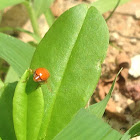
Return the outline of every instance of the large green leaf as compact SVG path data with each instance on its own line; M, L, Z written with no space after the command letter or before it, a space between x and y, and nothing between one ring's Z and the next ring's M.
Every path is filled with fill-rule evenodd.
M109 140L113 139L114 140L119 140L121 136L118 132L112 129L106 124L100 120L98 118L100 118L101 118L105 110L105 108L111 96L111 94L113 90L116 79L121 70L120 70L113 82L112 86L108 94L105 98L105 99L100 102L90 106L85 110L84 109L80 110L78 114L74 118L67 126L67 127L62 130L54 139L55 140L61 140L65 139L70 140L68 139L79 140L85 139L92 140L97 140L95 139L101 140L99 139ZM93 134L94 132L94 136Z
M108 45L108 38L109 38L107 26L103 18L97 10L93 7L88 8L86 5L79 5L67 11L57 19L57 21L52 25L50 29L42 40L37 48L32 60L31 67L33 69L40 67L44 67L48 69L51 75L48 84L52 93L48 92L46 85L42 86L45 100L45 108L44 117L41 128L39 138L44 138L45 134L47 139L51 139L67 125L73 116L80 108L85 106L88 100L92 94L95 88L99 78L101 70L101 64L105 58L106 52Z
M1 10L9 6L12 6L23 2L24 1L26 0L0 0L0 10Z
M122 135L118 132L114 130L107 124L100 119L96 117L96 116L84 109L81 109L67 126L67 127L62 130L53 140L119 140L121 136Z
M0 89L0 137L4 140L16 140L16 138L14 130L13 120L12 113L13 108L12 105L13 97L16 85L16 83L12 83L10 84L9 84Z
M14 96L13 101L13 115L14 125L16 136L18 140L37 140L37 138L39 131L41 125L44 108L44 102L43 95L41 89L42 88L37 88L37 86L35 82L33 82L32 75L30 79L28 79L30 75L30 70L27 70L21 78L16 87Z
M32 57L35 50L35 48L34 48L28 44L24 43L21 41L17 39L10 36L6 35L2 33L0 33L0 57L6 60L12 67L18 75L19 76L21 76L28 67L29 69L30 62Z
M111 10L117 5L118 1L119 0L97 0L97 1L92 3L91 5L95 6L101 13L104 13L110 10ZM121 0L119 4L120 5L121 5L131 0Z
M138 122L134 125L125 133L121 139L122 140L129 140L131 138L138 136L140 136L140 121Z

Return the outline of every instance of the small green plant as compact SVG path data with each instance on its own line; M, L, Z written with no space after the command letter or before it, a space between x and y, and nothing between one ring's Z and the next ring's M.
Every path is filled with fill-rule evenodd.
M32 47L32 46L10 36L0 33L0 57L7 61L11 66L4 83L0 80L0 136L2 140L72 140L70 139L79 140L85 139L92 140L102 139L107 140L127 140L130 138L140 134L140 122L139 122L131 128L123 135L113 129L107 124L103 122L102 117L107 103L111 95L115 83L115 79L109 92L109 93L104 100L85 109L84 108L96 87L101 71L101 65L105 57L109 41L109 35L106 23L100 12L102 13L112 8L117 1L109 3L109 6L106 5L102 6L103 0L100 0L90 6L83 4L73 7L60 16L54 23L36 48ZM38 83L33 81L33 75L30 71L30 69L34 70L41 67L43 67L48 69L50 73L50 77L48 80L48 84L44 84L38 87ZM34 34L38 34L34 29ZM104 2L109 2L106 0Z
M41 39L39 27L37 20L40 16L42 14L44 14L46 18L48 24L50 27L53 23L55 19L50 9L50 7L54 0L32 0L34 1L30 0L12 0L6 1L0 0L1 5L0 6L1 13L0 14L0 20L1 22L3 11L3 9L7 7L8 6L12 6L18 4L23 4L26 8L32 25L33 31L33 33L23 29L19 27L14 28L8 27L6 27L0 28L0 31L12 30L12 31L16 30L14 31L24 32L28 34L33 37L36 41L37 42L39 42Z

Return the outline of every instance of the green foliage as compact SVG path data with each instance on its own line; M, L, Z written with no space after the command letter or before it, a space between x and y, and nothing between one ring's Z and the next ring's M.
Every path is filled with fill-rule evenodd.
M0 90L4 85L4 84L2 80L0 78Z
M40 38L38 36L31 32L22 28L16 27L17 28L9 27L1 27L0 30L0 32L3 32L8 30L9 31L14 31L23 32L29 35L33 38L38 42L40 41Z
M0 88L0 137L4 140L16 140L16 138L14 130L13 120L12 113L13 109L12 104L13 100L14 92L16 85L16 83L12 83L7 85L6 85L2 88Z
M49 26L51 27L51 26L54 22L55 21L55 17L54 17L52 12L50 8L48 8L44 14L46 19Z
M51 26L55 20L55 19L51 11L50 7L54 1L55 0L34 0L33 5L33 7L37 17L38 17L43 13L45 15L48 25Z
M88 138L88 140L96 140L97 138L100 139L109 140L113 139L114 140L118 140L122 137L121 134L111 128L110 127L110 126L105 123L101 119L105 110L105 108L111 96L116 80L121 70L120 70L114 80L110 90L108 94L105 98L105 99L98 103L94 104L90 106L86 109L80 109L76 115L68 125L52 140L61 140L65 139L69 140L73 139L74 140L84 140Z
M107 124L102 120L96 117L95 115L84 109L81 109L72 120L67 127L66 127L52 140L86 140L84 139L91 140L119 140L121 138L121 134L118 132L114 130Z
M122 69L121 68L114 80L111 87L109 92L105 98L105 99L98 103L94 104L90 106L88 106L90 107L86 109L90 111L89 112L94 114L95 115L99 118L103 118L102 117L105 111L105 108L110 98L113 91L114 87L117 77L120 73Z
M33 79L26 80L29 78L30 74L30 70L27 70L23 75L17 85L15 91L13 101L13 117L14 125L16 136L18 140L36 140L38 135L42 119L44 108L44 101L42 92L41 88L37 88L37 85L35 84L31 84L33 83Z
M74 7L67 11L57 19L45 36L41 41L37 47L37 49L14 38L0 33L0 56L10 64L10 68L4 83L0 80L0 137L4 140L38 140L45 139L49 140L54 139L56 140L61 139L90 139L102 139L106 140L111 139L118 140L122 137L122 140L126 140L139 134L139 123L135 125L129 130L123 136L100 119L105 111L105 107L111 95L115 83L115 79L109 93L104 100L85 109L82 109L86 104L93 92L99 79L101 71L101 64L105 58L108 45L109 36L107 26L100 12L102 13L113 8L116 4L117 0L112 1L106 0L99 0L94 3L95 7L89 7L83 4ZM34 0L33 7L31 5L32 1L30 0L25 2L27 5L32 22L36 22L36 17L43 13L47 13L52 0L48 1L40 0L41 1ZM33 74L29 68L29 67L34 70L39 67L44 67L48 69L51 75L47 83L39 87L39 84L33 81ZM38 30L33 30L38 39ZM19 80L18 84L13 81ZM10 84L5 84L7 82L13 82ZM37 22L33 25L37 27ZM126 1L121 0L122 3ZM49 4L47 6L44 2ZM51 26L53 20L50 23Z
M49 139L53 138L60 130L62 130L71 119L72 117L80 108L85 106L88 100L92 94L95 88L99 78L101 69L101 64L106 55L106 51L108 46L108 31L107 26L103 18L97 10L93 7L89 8L85 5L79 5L69 10L62 15L57 20L52 26L40 43L36 50L32 60L31 67L33 69L40 67L44 67L48 69L51 75L49 81L51 85L52 90L52 94L46 92L46 86L44 86L43 91L47 97L45 98L46 106L44 117L49 119L44 119L42 123L41 137L45 135L47 128L47 133L46 138ZM100 41L100 37L102 37L102 41Z
M7 35L0 33L0 57L7 61L12 67L18 75L20 77L24 72L28 67L29 69L30 62L34 52L35 48L34 48L28 44L24 43L21 41L17 39Z
M12 6L23 2L24 1L26 0L0 0L0 10L2 10L7 7L10 6Z
M55 1L53 0L34 0L33 3L33 7L37 16L37 17L41 15L41 14L46 12L46 10L48 10L53 2Z
M122 140L129 140L131 138L138 136L140 136L140 121L138 122L134 125L125 133L121 139Z
M104 13L110 10L111 10L117 5L118 1L119 0L97 0L97 1L92 3L91 5L95 6L101 13ZM121 0L119 4L120 5L121 5L131 0Z
M17 74L11 66L10 67L7 74L5 78L5 81L3 82L8 83L12 83L16 81L19 81L19 78Z

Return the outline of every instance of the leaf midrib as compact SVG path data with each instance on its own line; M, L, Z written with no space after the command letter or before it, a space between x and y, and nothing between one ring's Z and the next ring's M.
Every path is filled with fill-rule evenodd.
M55 96L54 97L52 106L53 106L51 110L51 113L49 114L51 114L49 118L48 125L46 131L47 132L48 127L50 123L52 113L56 99L58 92L61 86L61 84L64 78L65 72L67 68L70 58L74 48L76 45L77 41L79 38L79 36L81 32L81 30L84 24L86 17L88 13L89 8L88 10L87 8L87 11L83 20L83 22L78 34L74 44L73 45L73 46L70 52L69 56L67 60L68 60L65 66L64 71L62 75L62 77L60 81L60 85L59 83L57 90L56 88Z

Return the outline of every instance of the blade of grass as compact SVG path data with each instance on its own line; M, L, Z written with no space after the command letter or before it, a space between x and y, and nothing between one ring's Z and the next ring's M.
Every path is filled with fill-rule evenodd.
M35 48L30 45L19 40L15 38L5 34L1 33L0 34L0 57L2 58L9 63L18 75L20 77L29 66L31 61L31 59L35 50Z
M131 138L138 136L140 136L140 121L138 122L131 127L122 137L121 140L129 140Z
M100 118L102 118L103 115L105 111L106 106L112 94L116 80L118 76L122 70L124 68L121 68L119 72L117 74L115 78L109 91L109 92L105 98L106 99L104 99L98 103L94 104L90 106L88 106L90 107L86 109L95 115Z
M93 114L84 109L80 109L80 110L68 125L52 140L86 140L119 140L121 138L121 134L115 130L114 130L107 124L102 120L98 118Z

